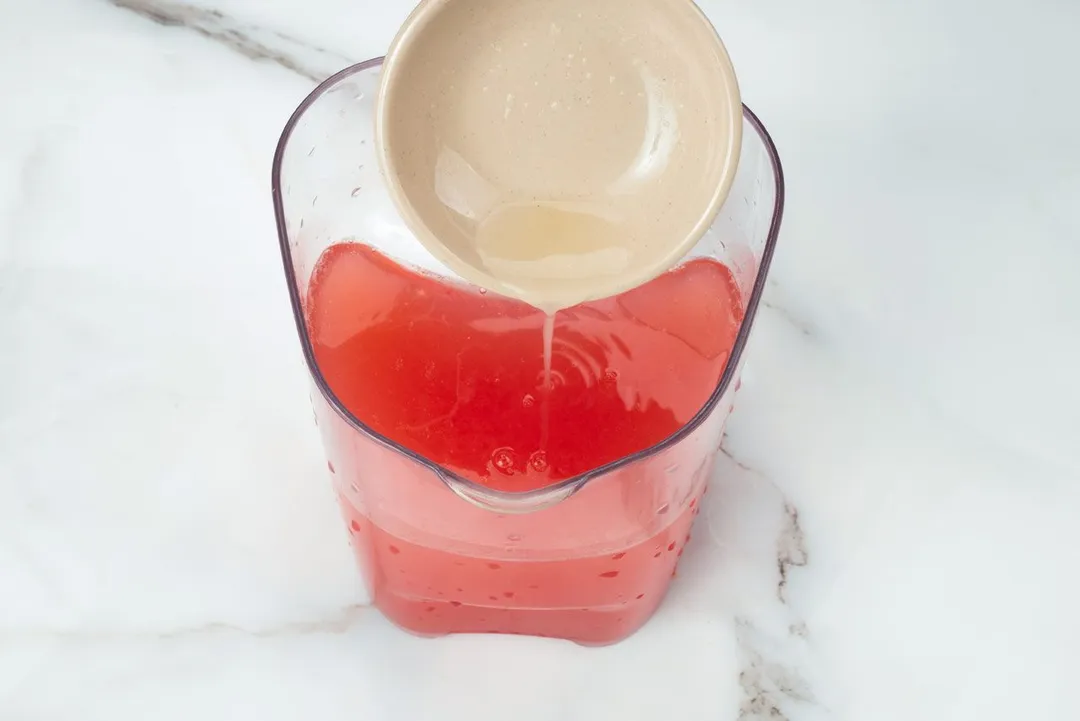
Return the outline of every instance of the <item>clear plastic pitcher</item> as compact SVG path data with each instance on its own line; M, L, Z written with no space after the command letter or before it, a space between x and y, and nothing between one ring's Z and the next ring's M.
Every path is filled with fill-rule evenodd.
M315 88L290 118L280 138L273 165L273 197L282 256L295 320L313 386L312 403L351 543L374 604L396 625L422 636L474 631L562 637L584 644L608 644L623 639L647 621L664 598L699 510L736 388L743 353L761 296L781 221L784 189L779 157L762 123L746 108L741 162L731 194L712 226L679 268L627 294L562 312L556 322L553 365L542 371L541 313L466 285L434 260L406 230L385 190L374 154L372 113L381 60L374 59L343 70ZM556 439L580 458L600 458L595 467L575 467L550 484L530 483L561 459L530 448L480 448L491 460L479 470L446 460L466 456L486 439L507 431L519 417L532 419L528 434L543 421L541 446ZM730 321L700 283L722 263L738 314L724 347L700 348L713 335L705 323ZM507 416L505 409L458 411L478 398L506 398L522 405ZM633 333L603 335L614 317L632 318ZM531 352L516 356L510 333L536 339ZM606 393L613 411L573 405ZM548 409L544 391L561 383L570 390ZM639 448L644 428L671 428ZM342 251L333 272L323 259L333 248ZM535 389L504 387L535 375ZM343 352L354 365L342 376Z

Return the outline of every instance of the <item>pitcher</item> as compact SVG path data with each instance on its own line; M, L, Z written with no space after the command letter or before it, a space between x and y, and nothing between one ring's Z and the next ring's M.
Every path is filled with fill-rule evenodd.
M732 404L744 350L764 286L782 215L783 181L778 154L761 122L747 108L738 174L726 203L710 229L677 268L627 293L560 311L545 345L543 312L464 283L440 263L404 228L380 176L373 147L373 103L382 60L374 59L343 70L318 86L291 116L279 141L273 165L273 194L280 244L297 329L313 385L312 400L332 479L359 566L374 605L396 625L420 635L487 632L559 637L590 645L612 644L641 628L661 603L692 530Z

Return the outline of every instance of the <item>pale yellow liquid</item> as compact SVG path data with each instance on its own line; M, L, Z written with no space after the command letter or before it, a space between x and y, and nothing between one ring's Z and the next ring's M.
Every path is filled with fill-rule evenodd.
M576 202L508 203L496 208L478 226L475 239L475 248L487 272L511 294L551 314L592 297L590 291L603 280L626 272L631 264L633 244L620 219L605 207L596 204Z
M476 248L489 274L514 291L514 295L546 312L543 330L543 352L542 449L546 446L548 434L548 398L553 388L551 369L553 337L557 311L591 297L589 292L596 279L624 273L630 265L631 252L628 235L615 216L602 206L577 202L509 203L495 209L477 228Z
M542 418L541 441L541 450L546 450L547 444L549 425L550 406L549 399L554 387L552 379L552 351L556 314L553 312L546 314L543 329L543 336L544 390L541 409Z

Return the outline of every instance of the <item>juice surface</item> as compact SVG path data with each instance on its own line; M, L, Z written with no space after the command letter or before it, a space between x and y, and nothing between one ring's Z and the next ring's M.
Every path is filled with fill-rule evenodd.
M701 408L717 385L742 318L738 289L728 269L716 261L696 258L628 293L561 311L556 315L549 376L544 369L543 313L517 301L447 283L405 267L361 244L339 244L326 249L313 272L304 305L317 364L332 391L357 418L379 433L470 480L503 491L528 491L567 479L656 444L675 432ZM577 522L553 519L550 529L533 522L525 542L547 535L578 539L595 550L539 555L520 548L439 542L429 520L415 535L352 502L343 488L365 485L365 478L338 479L339 495L360 564L377 606L396 624L425 635L483 631L555 636L597 645L621 639L645 622L658 605L685 545L712 457L694 459L679 473L701 475L679 507L647 513L649 526L596 552L594 538L627 521L628 503L649 490L630 472L624 486L565 501L592 504L576 513ZM456 512L475 511L440 485L419 483L429 470L402 464L397 478L379 478L379 483L395 484L401 517L443 492L448 525ZM474 522L478 537L485 531L483 518Z
M316 358L327 383L346 407L373 429L466 478L500 490L527 491L569 478L660 442L688 421L704 404L718 383L741 320L737 289L728 268L712 260L696 259L630 292L559 312L555 317L550 388L546 387L543 353L543 313L519 302L445 283L403 267L362 244L339 244L326 249L314 272L308 293L307 316Z

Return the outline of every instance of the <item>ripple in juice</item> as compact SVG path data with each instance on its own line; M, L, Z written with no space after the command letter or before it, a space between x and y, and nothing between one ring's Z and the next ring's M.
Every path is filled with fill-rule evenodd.
M305 298L305 317L315 359L325 381L343 405L372 430L465 479L498 492L525 492L545 488L655 445L677 431L703 407L720 379L742 318L741 296L729 269L713 259L693 259L626 294L565 309L556 314L549 374L544 367L544 313L520 302L448 282L404 266L364 245L344 243L329 247L317 262ZM482 509L450 493L427 468L352 431L323 427L335 482L364 577L380 610L396 624L417 633L496 632L560 637L591 645L622 640L644 623L660 603L698 512L718 434L683 450L683 441L662 454L591 483L555 508L515 516Z

